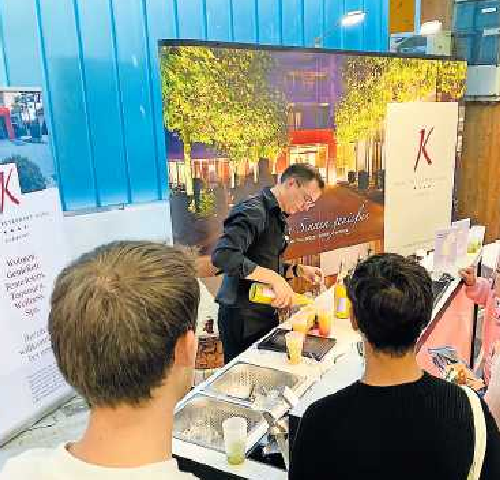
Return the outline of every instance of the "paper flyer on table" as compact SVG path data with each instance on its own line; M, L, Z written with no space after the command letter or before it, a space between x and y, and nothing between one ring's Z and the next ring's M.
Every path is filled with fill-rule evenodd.
M459 231L456 227L450 227L452 228L440 229L436 232L433 270L436 275L443 273L448 273L454 276L456 275L457 253L457 247Z

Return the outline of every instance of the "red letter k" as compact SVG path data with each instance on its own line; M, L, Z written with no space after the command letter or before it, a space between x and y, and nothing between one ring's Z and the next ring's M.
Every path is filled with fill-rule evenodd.
M9 185L11 178L13 170L11 169L7 178L6 182L4 182L4 173L0 171L0 213L3 213L4 206L5 200L6 195L14 204L18 205L19 201L12 193L9 189Z
M416 165L415 163L414 171L416 172L418 165L422 155L423 155L429 165L432 165L432 161L428 154L427 150L426 149L427 144L432 133L433 133L434 128L433 126L429 132L428 132L427 136L425 136L425 132L426 132L425 128L421 129L421 134L419 151L417 156Z

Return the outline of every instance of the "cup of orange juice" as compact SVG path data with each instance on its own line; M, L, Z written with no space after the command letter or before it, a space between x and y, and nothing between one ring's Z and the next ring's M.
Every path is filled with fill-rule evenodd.
M329 309L325 307L320 307L322 308L318 308L318 314L319 332L320 336L328 337L331 333L333 317L333 312Z

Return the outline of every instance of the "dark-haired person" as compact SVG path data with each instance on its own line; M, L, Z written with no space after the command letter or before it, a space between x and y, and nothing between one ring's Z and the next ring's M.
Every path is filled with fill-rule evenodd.
M212 264L225 274L222 285L216 299L219 304L218 323L226 364L278 324L276 308L284 308L290 306L293 298L293 292L286 280L296 276L300 276L314 283L322 275L320 269L308 266L293 266L283 263L280 257L287 245L286 236L287 228L286 219L288 215L309 210L320 196L324 187L324 181L316 169L306 164L296 164L287 168L281 176L280 183L271 188L265 188L258 194L235 205L224 223L224 230L212 254ZM271 285L276 295L275 300L272 306L252 304L248 297L250 286L253 280Z
M417 364L415 348L418 337L432 318L432 284L428 273L419 265L396 254L384 254L371 257L357 267L348 284L348 294L353 306L352 326L361 332L364 340L366 363L364 376L360 381L313 404L306 412L299 427L291 458L290 479L365 479L406 480L410 479L463 480L474 478L485 480L500 479L500 434L486 405L476 397L469 398L464 389L424 373ZM475 446L475 423L472 405L476 405L476 416L481 418L486 447L481 477L469 477Z
M67 382L86 399L90 407L90 417L86 432L80 440L51 449L34 449L10 460L0 475L0 480L170 480L195 479L192 475L180 472L172 455L172 435L173 413L176 403L192 386L196 348L195 330L199 300L199 286L193 261L183 249L147 242L120 242L104 246L83 256L59 275L52 294L49 327L52 346L58 365Z

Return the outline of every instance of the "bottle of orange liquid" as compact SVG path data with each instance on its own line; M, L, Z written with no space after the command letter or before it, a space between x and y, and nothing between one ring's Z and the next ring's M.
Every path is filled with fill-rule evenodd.
M256 282L253 282L251 286L249 293L249 298L252 302L261 304L265 304L269 305L274 301L275 295L273 289L268 285ZM313 303L313 299L310 298L303 294L295 293L293 297L293 304L297 306L306 305Z
M334 308L335 316L341 319L345 319L349 318L350 314L350 302L347 295L347 289L344 280L346 276L341 264L340 268L334 288Z

